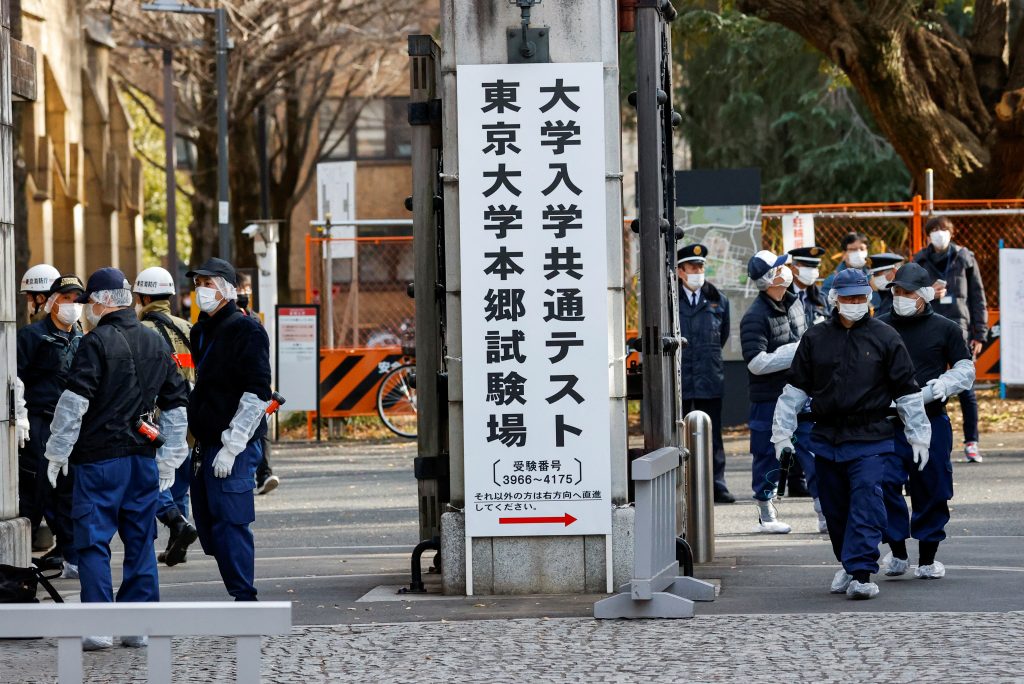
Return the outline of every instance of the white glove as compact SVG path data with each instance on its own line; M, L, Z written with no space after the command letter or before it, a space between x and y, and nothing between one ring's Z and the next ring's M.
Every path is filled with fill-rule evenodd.
M925 406L935 400L932 389L931 385L926 385L921 391L922 399ZM893 402L890 407L893 408L897 405Z
M159 491L163 492L170 488L174 483L176 474L174 465L171 462L158 460L157 463L159 482Z
M233 454L224 447L222 447L215 456L212 465L214 476L218 478L227 478L231 473L237 454Z
M61 463L54 461L49 461L47 472L47 477L53 489L57 489L57 481L58 473L63 473L66 477L68 474L68 462Z
M19 377L15 377L14 394L14 408L16 420L16 439L19 450L25 447L26 442L30 441L30 424L28 418L26 403L24 399L24 387L23 383Z
M784 439L774 444L776 457L781 461L781 457L784 450L788 448L789 449L795 451L794 445L791 439Z
M16 439L18 448L21 449L25 448L26 443L30 441L30 428L27 419L23 425L22 420L18 419L16 422Z
M918 465L918 470L923 471L929 460L929 451L927 445L916 444L912 444L913 456L914 463Z
M941 382L939 378L936 378L931 380L927 381L926 385L931 391L932 399L934 400L943 401L947 399L945 384ZM925 403L930 403L926 401Z

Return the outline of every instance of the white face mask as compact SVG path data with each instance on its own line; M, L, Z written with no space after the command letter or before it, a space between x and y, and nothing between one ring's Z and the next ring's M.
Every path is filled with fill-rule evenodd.
M80 319L83 311L83 304L79 303L62 303L58 305L57 318L65 325L72 325Z
M780 267L779 271L774 280L778 280L781 276L782 282L780 283L773 281L773 286L781 286L787 288L790 286L793 280L793 272L788 268L784 267Z
M94 310L94 303L90 303L84 310L86 318L90 326L94 328L98 325L102 317L102 314L96 314Z
M838 303L840 315L850 321L858 321L868 313L869 307L868 302L862 303Z
M871 284L875 290L882 291L886 289L889 281L885 275L877 275L871 278Z
M219 301L216 297L218 293L217 289L206 287L196 287L196 292L198 303L200 310L206 313L211 313L219 306Z
M918 300L914 298L902 296L894 296L893 301L893 310L897 315L907 317L915 315L917 312L917 306Z
M949 246L951 238L951 232L947 230L937 230L930 233L930 241L935 248L939 250L944 250Z
M863 268L866 263L867 253L867 249L859 249L861 250L849 251L847 253L847 263L849 267L857 269Z
M796 278L799 282L807 286L811 286L818 280L820 273L818 268L808 267L798 267Z
M706 279L704 273L693 273L689 274L686 274L685 281L685 285L690 291L695 291L701 288L704 284Z

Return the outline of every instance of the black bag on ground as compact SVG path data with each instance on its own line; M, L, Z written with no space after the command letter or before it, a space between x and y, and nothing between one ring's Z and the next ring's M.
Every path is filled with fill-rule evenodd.
M41 584L55 603L64 603L63 599L49 581L59 576L58 574L47 577L35 566L25 568L0 564L0 604L9 603L39 603L36 594Z

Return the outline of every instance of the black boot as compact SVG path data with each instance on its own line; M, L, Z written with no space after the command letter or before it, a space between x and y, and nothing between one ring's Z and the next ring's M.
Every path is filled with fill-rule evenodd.
M167 525L170 531L170 536L166 550L158 555L158 562L164 563L169 567L186 561L186 557L188 546L195 542L198 536L196 529L176 509L161 518L161 522Z

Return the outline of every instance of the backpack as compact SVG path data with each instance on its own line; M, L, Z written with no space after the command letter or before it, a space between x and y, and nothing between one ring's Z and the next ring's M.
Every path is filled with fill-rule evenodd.
M48 577L43 574L40 569L34 566L26 568L0 564L0 604L9 603L38 603L36 596L39 586L41 584L55 603L64 603L62 598L52 585L49 580L58 577L59 573Z

